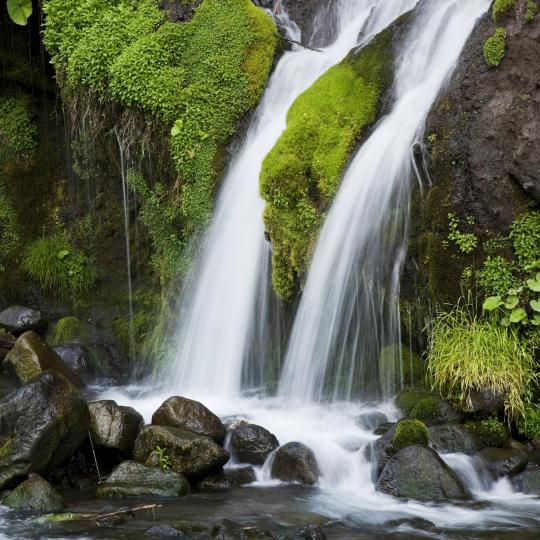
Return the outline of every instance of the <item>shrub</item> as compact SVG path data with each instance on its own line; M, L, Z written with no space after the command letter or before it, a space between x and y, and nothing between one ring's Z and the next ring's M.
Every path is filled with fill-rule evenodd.
M82 252L73 247L64 234L57 234L52 236L41 238L30 245L23 259L23 267L30 277L36 280L42 289L55 293L60 299L76 301L90 290L97 280L97 270L93 261Z
M513 273L516 269L515 264L502 257L498 256L493 258L489 257L485 260L482 268L477 274L478 278L478 282L483 289L488 295L505 294L511 289L519 286L519 280L515 278Z
M517 426L520 434L529 439L535 439L540 437L540 406L537 404L530 404L530 403L525 406L525 412L524 417L519 420Z
M519 340L515 332L486 320L478 319L471 309L458 305L451 312L438 315L433 321L430 337L427 370L434 388L449 397L454 396L463 403L470 404L471 391L488 389L505 397L505 411L509 420L517 419L524 414L524 403L523 398L531 383L537 379L534 358L526 345Z
M497 28L492 36L486 40L483 47L483 51L486 62L491 67L497 67L501 62L504 56L506 47L506 31L502 28Z
M492 11L493 15L493 19L496 21L500 20L503 16L507 14L511 8L515 6L517 0L494 0Z
M540 258L540 212L536 211L522 215L514 220L511 226L510 236L517 260L522 267L533 264L536 260Z
M395 433L390 442L391 453L396 453L400 450L408 446L415 445L427 446L429 441L428 431L424 423L418 420L406 420L408 419L398 422Z

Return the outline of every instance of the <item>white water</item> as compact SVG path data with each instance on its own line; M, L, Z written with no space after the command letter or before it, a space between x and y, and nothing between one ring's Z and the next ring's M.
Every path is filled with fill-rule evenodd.
M292 332L280 385L280 395L302 401L326 397L346 399L357 398L390 397L395 391L393 365L387 366L387 373L379 369L379 358L383 346L399 342L399 276L406 247L410 181L412 176L411 149L416 139L422 136L425 119L442 86L455 66L461 51L477 20L489 8L490 0L431 0L422 4L414 26L400 52L394 90L395 102L391 113L383 119L352 161L321 232Z
M286 114L295 99L315 82L317 78L333 65L339 62L357 42L361 29L363 42L384 28L402 13L415 5L417 0L395 0L389 3L377 0L340 0L333 4L337 12L337 40L321 53L301 48L284 54L277 65L244 143L235 156L218 197L213 220L202 244L198 261L179 301L178 327L175 338L178 348L166 379L170 388L188 395L204 391L214 395L236 395L240 392L245 362L249 361L251 343L259 327L266 328L265 312L254 313L260 294L269 284L265 262L269 248L264 238L262 215L264 204L259 195L259 178L262 162L286 127ZM291 38L300 39L294 25L288 23Z

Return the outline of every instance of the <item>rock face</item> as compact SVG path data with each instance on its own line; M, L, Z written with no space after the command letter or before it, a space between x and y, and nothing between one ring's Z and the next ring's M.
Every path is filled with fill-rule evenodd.
M45 326L45 322L40 311L21 306L12 306L0 312L0 327L5 329L17 336L29 330L42 330Z
M204 478L197 486L200 490L204 491L228 489L232 487L250 484L256 480L255 473L252 467L241 467L243 468L227 469L215 475Z
M0 471L12 465L29 464L30 470L41 472L62 464L79 446L86 439L89 426L89 416L87 403L83 397L71 383L61 375L47 370L0 402Z
M270 453L280 446L277 439L274 435L264 428L255 424L241 424L231 430L230 435L230 445L236 459L242 463L248 463L256 465L262 465Z
M447 453L459 452L471 455L480 449L479 443L467 428L459 424L444 424L433 426L428 428L429 438L430 445L438 452Z
M183 474L190 480L196 480L210 474L218 472L229 459L229 454L211 439L207 437L200 436L178 428L151 425L142 429L137 438L133 452L133 458L144 463L158 446L163 449L170 460L170 466L173 471Z
M211 438L217 442L222 443L226 434L226 429L220 419L200 402L177 396L173 396L165 401L152 416L152 424L180 428L193 433Z
M514 475L524 470L527 465L528 461L527 453L521 450L496 448L487 448L478 453L487 465L488 469L497 477L509 476Z
M13 509L32 512L47 513L60 512L64 507L64 498L45 480L40 476L35 474L15 488L7 497L4 502L5 505Z
M91 434L94 445L117 450L127 456L131 455L135 441L141 429L144 425L143 417L131 407L119 406L115 401L109 400L104 400L89 404Z
M441 459L432 449L416 445L404 448L389 460L385 465L375 487L380 491L397 497L410 498L425 501L443 501L449 499L468 499L468 493L458 477Z
M313 485L317 482L320 475L319 467L314 452L304 444L296 442L289 442L278 449L274 457L271 471L274 478L289 482L296 482L308 485Z
M10 333L2 329L0 331L0 363L13 347L16 341L15 337Z
M105 498L118 498L134 496L159 496L172 497L186 495L189 491L189 485L187 479L182 475L172 471L167 471L151 467L132 461L124 461L114 469L108 479L100 484L97 489L97 496Z
M4 366L19 379L22 384L34 379L41 373L47 370L53 370L61 374L65 377L75 386L79 388L83 386L81 381L77 375L69 368L65 365L61 359L47 343L41 339L39 335L32 330L26 332L19 337L17 341L4 360Z
M511 478L512 484L517 491L528 494L540 496L540 466L531 463L524 471Z

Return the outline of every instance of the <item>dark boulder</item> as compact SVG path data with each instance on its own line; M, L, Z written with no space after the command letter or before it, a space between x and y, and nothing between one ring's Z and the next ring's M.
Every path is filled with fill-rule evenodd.
M196 486L202 491L206 491L228 489L232 487L249 484L255 481L256 479L255 473L252 467L241 467L243 468L226 469L217 474L206 477Z
M132 461L124 461L114 469L106 481L99 484L96 493L98 497L107 498L114 498L152 496L174 497L186 495L189 491L189 484L185 476L176 472L148 466Z
M58 346L53 349L55 353L59 356L64 364L74 373L83 380L88 380L93 375L95 375L94 363L89 352L84 345L73 343Z
M270 453L280 446L277 439L274 435L264 428L255 424L241 424L231 429L229 442L233 453L237 460L242 463L248 463L256 465L262 465Z
M0 327L8 331L17 336L29 330L34 330L39 331L44 329L46 325L45 321L42 316L41 312L27 307L19 306L12 306L0 312Z
M26 478L32 469L32 465L29 463L22 462L20 463L15 463L6 467L0 467L0 490L9 489L17 485ZM9 446L4 448L5 439L0 439L0 451L9 451ZM7 441L9 445L9 439Z
M528 457L527 453L521 450L497 448L484 448L478 455L486 464L489 470L498 478L505 476L512 476L524 470L528 462Z
M71 382L74 386L81 388L83 385L80 379L61 359L58 355L38 334L33 331L27 331L18 338L14 346L9 352L4 360L4 365L6 369L18 378L22 384L24 384L35 378L41 373L48 370L52 370L58 372Z
M363 413L357 416L355 420L356 424L360 427L367 430L375 430L379 428L388 422L388 419L384 413L376 411L369 412Z
M445 464L434 450L416 445L406 447L388 460L383 469L376 485L377 490L397 497L414 499L424 501L445 501L449 499L467 499L469 496L466 489L454 471Z
M8 495L4 501L5 505L13 509L31 512L42 513L52 513L61 511L64 507L64 499L47 481L37 474L33 474L30 478L19 485Z
M130 407L117 405L116 401L108 400L94 402L89 404L90 420L90 425L93 444L101 447L118 450L127 456L131 455L135 441L140 431L144 425L143 417L134 409Z
M0 363L13 347L15 345L16 339L12 334L0 328Z
M224 519L214 526L211 533L212 538L219 540L273 540L273 536L269 530L256 527L246 527L227 519Z
M527 466L525 470L516 475L511 478L512 486L519 492L532 495L540 496L540 466L532 463Z
M133 452L134 459L145 463L158 446L163 449L170 462L170 466L173 471L186 475L189 480L197 480L203 477L220 471L222 467L229 459L229 454L220 446L208 437L199 436L187 431L177 428L150 425L143 428L137 437Z
M395 426L396 422L386 422L382 424L379 427L374 430L374 434L380 436L384 435L386 433Z
M464 425L476 440L480 448L487 447L502 447L508 439L509 435L508 430L505 424L496 418L490 418L482 420L468 421Z
M165 401L156 411L152 417L152 424L171 427L180 428L193 433L211 438L217 442L222 443L226 434L226 429L220 419L200 402L182 397L174 396Z
M271 472L273 477L288 482L296 482L308 485L313 485L317 482L320 475L319 467L314 453L309 447L301 443L295 442L289 442L278 449L275 454L272 464Z
M460 424L445 424L432 426L428 428L429 440L430 444L437 452L444 453L457 453L473 454L481 448L477 439L467 428Z
M451 403L446 400L441 399L435 396L429 396L419 401L410 413L410 417L421 421L427 426L457 422L461 421L462 417L454 408Z
M287 539L290 538L290 540L326 540L326 535L324 531L320 526L316 525L310 525L303 527L299 528L290 536L286 537Z
M160 524L156 525L145 531L144 535L154 538L169 538L173 537L180 538L187 538L185 534L171 526L166 524Z
M31 470L39 472L48 470L59 465L72 455L85 439L89 428L89 413L86 401L76 388L63 376L53 371L48 371L39 375L33 380L0 401L0 471L14 464L26 463L31 464Z

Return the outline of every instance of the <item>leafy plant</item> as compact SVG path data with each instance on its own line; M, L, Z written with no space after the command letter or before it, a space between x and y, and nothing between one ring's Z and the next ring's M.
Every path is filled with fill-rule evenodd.
M454 242L454 243L462 253L471 253L477 246L477 237L472 233L464 233L459 230L459 223L457 217L452 213L448 213L449 227L448 240ZM468 216L467 220L467 224L471 226L474 225L474 218Z
M166 449L159 446L156 446L156 447L155 451L158 457L161 469L164 470L169 470L171 467L171 461L170 456L167 455L166 450Z
M520 434L530 439L535 439L540 437L540 405L528 403L525 407L524 417L518 420L517 427Z
M483 47L483 51L486 62L490 67L497 67L501 62L504 56L506 48L506 31L502 28L497 28L492 36L486 40Z
M503 295L510 290L519 286L520 282L513 274L517 269L514 263L500 256L493 257L489 257L485 260L482 269L477 272L478 282L485 292L494 293Z
M534 264L540 257L540 211L526 213L515 219L511 226L509 237L512 242L515 255L520 265L524 267Z
M448 397L454 397L466 405L471 404L471 392L487 389L505 397L505 411L509 421L524 416L524 397L530 386L538 377L533 356L529 347L519 339L516 333L491 321L478 318L471 306L458 305L449 312L439 314L433 321L429 342L427 370L433 386Z
M32 4L32 0L7 0L7 6L8 14L12 20L15 24L23 26L27 24L28 19L31 15L33 10Z

